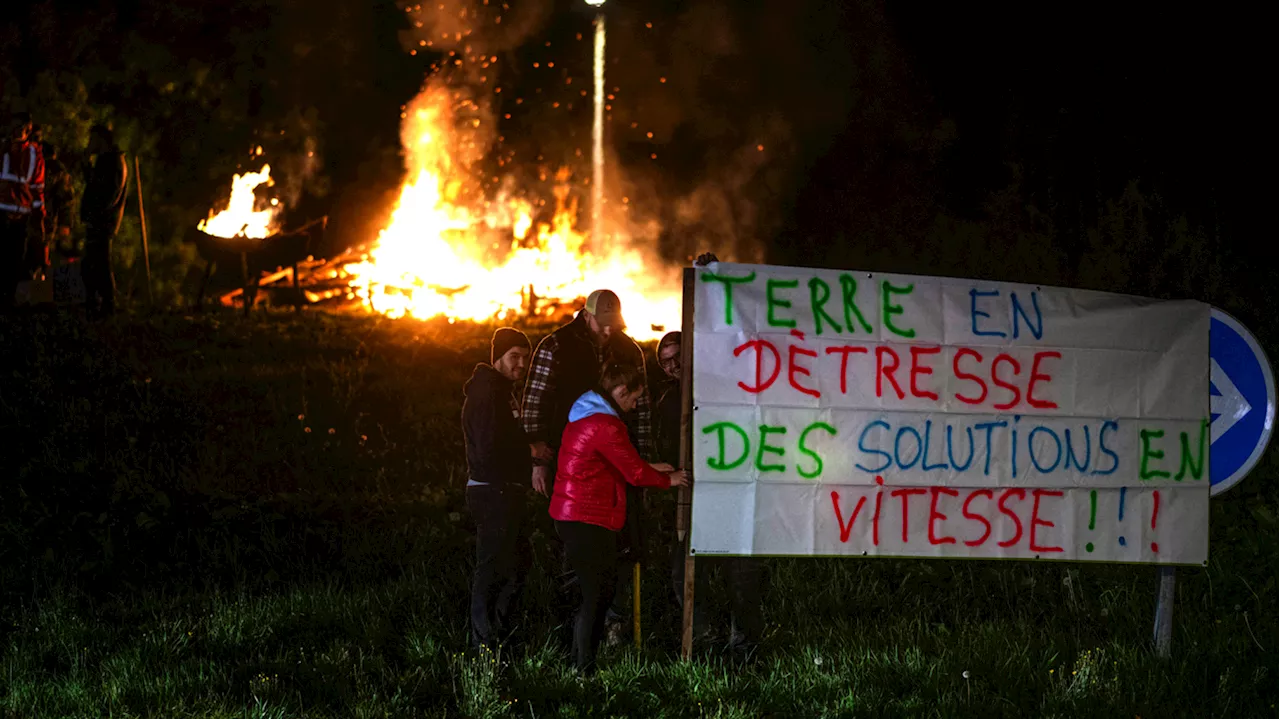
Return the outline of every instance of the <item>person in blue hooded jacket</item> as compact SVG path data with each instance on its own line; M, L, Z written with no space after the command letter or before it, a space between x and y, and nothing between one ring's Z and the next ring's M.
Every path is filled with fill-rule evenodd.
M574 621L573 642L575 667L586 674L594 670L596 653L603 637L606 614L615 594L618 534L627 520L628 486L668 489L687 485L687 474L667 464L652 464L646 461L635 447L625 425L625 417L635 409L646 387L640 366L612 361L603 368L596 388L581 395L571 407L557 457L558 465L548 512L565 547L568 562L578 578L581 602Z

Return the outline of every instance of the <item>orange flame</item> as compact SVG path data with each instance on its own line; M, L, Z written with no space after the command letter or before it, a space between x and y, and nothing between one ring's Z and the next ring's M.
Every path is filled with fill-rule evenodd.
M629 334L640 340L656 338L663 329L677 329L681 317L678 273L646 258L621 232L609 237L610 248L601 255L588 250L585 235L574 228L577 200L570 197L567 172L558 173L554 215L550 223L535 223L533 203L510 197L483 204L467 200L468 159L484 149L479 137L485 120L467 116L461 124L455 115L478 108L469 101L458 102L450 90L438 87L425 89L406 109L402 135L409 174L390 222L363 260L345 265L352 296L372 310L393 317L508 320L527 311L530 288L534 296L576 303L597 288L610 288L621 298Z
M276 228L276 219L280 208L276 199L271 199L271 207L260 211L254 211L256 188L264 183L271 187L274 183L270 176L270 166L264 164L260 172L250 172L234 175L230 198L226 209L216 213L211 210L209 217L198 224L198 229L209 235L226 238L241 236L256 239L268 237Z

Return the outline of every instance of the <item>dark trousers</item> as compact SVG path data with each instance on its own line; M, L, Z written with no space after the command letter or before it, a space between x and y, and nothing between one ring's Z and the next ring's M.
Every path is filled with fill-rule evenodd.
M627 484L626 488L627 504L626 520L623 528L615 534L617 551L617 567L624 571L615 571L615 586L612 600L606 610L606 621L623 623L624 629L630 626L629 618L633 599L633 578L630 570L633 563L644 562L644 541L647 536L644 511L644 489ZM560 585L563 592L569 592L578 581L570 560L563 547L563 540L559 540L561 546L551 548L560 556L561 566Z
M0 308L9 308L14 305L17 286L22 279L26 265L25 257L26 251L28 217L0 212Z
M607 620L623 622L627 626L627 617L633 598L633 578L630 570L633 563L644 563L644 541L646 534L644 523L644 489L627 484L626 491L627 508L625 524L617 536L617 547L618 565L623 571L616 572L616 587L613 601L607 612Z
M576 575L581 595L581 602L574 621L573 638L574 665L583 672L594 668L597 651L603 636L605 617L615 591L616 563L616 533L599 526L576 522L556 521L557 533L563 542L569 564Z
M506 639L513 630L513 613L530 564L530 552L524 524L525 491L523 486L512 485L467 486L466 493L467 505L476 526L476 564L472 582L470 609L473 644L491 645Z
M111 265L111 251L112 233L96 231L91 225L87 232L81 270L82 278L86 291L86 308L89 314L95 316L109 316L114 313L116 287Z
M705 636L710 629L706 608L709 598L707 591L709 574L717 567L721 570L728 590L730 609L730 646L752 645L760 642L764 632L764 623L761 605L762 599L760 575L762 568L760 560L754 557L720 557L698 556L695 563L694 637ZM671 554L671 580L677 603L683 609L685 557L683 543L674 543Z

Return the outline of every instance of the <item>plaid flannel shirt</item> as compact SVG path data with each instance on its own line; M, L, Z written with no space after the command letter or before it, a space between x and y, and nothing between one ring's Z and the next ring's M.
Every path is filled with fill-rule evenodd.
M653 429L652 410L646 379L644 391L637 402L635 410L627 424L638 451L642 458L650 462L658 461L656 446Z
M524 393L521 419L522 425L531 442L543 441L554 448L560 445L560 436L549 436L555 432L554 399L559 387L559 365L557 358L561 345L559 334L563 329L551 334L540 343L532 358ZM645 389L638 401L635 410L625 422L639 453L647 461L657 461L654 437L651 406L646 379ZM597 367L604 362L604 350L592 343L596 353ZM570 404L578 398L574 397L567 400Z
M521 413L521 422L526 434L532 442L540 441L558 445L549 435L552 421L550 402L556 389L555 384L554 359L555 351L558 346L557 338L553 334L541 342L531 360L524 392Z

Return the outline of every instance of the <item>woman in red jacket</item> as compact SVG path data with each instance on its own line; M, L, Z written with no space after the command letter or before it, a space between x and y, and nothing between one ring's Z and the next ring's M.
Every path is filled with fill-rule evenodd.
M574 622L574 657L577 668L584 673L593 669L596 652L601 641L606 613L615 593L616 537L626 518L626 483L642 487L669 488L687 486L687 474L668 465L645 463L631 442L621 416L633 410L644 389L642 370L634 365L611 363L604 368L597 389L583 393L573 405L559 451L556 479L549 509L570 565L578 577L583 599Z

